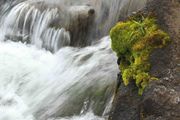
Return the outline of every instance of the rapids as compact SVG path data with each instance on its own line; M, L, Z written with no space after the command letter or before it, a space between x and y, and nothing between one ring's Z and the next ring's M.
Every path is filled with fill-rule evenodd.
M76 0L76 2L72 0L9 0L0 2L0 58L0 120L105 120L108 116L112 101L115 87L116 87L116 77L118 72L118 68L116 64L116 56L112 51L110 45L110 38L107 36L110 28L123 16L124 17L137 10L143 7L145 0L141 2L137 0Z
M115 63L116 59L109 46L109 38L104 38L99 44L94 46L88 47L82 49L66 47L61 49L57 53L53 54L47 51L38 49L33 46L28 46L24 44L20 43L15 43L11 42L1 43L0 52L0 77L1 75L0 82L1 82L0 86L1 90L0 99L0 120L12 120L26 120L38 118L38 120L44 120L50 117L61 115L69 115L76 114L85 113L91 109L100 109L100 106L106 105L110 101L109 97L113 94L113 85L116 79L116 75L118 70ZM83 109L83 105L85 107L90 107Z

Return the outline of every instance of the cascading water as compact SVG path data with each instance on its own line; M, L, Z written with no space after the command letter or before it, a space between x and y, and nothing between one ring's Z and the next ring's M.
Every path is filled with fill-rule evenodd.
M109 110L113 96L118 70L116 63L116 58L110 47L110 40L108 36L97 41L95 40L107 33L108 29L120 18L110 19L110 18L120 14L123 8L122 6L127 6L127 0L112 1L104 0L79 0L75 2L72 0L58 0L54 1L46 0L19 0L15 1L9 0L0 5L1 12L0 31L0 112L0 120L104 120L106 115L108 115ZM137 6L134 8L127 10L129 11L137 10L144 5L135 2ZM97 1L101 3L100 9L96 6ZM105 16L109 19L104 20ZM119 6L114 7L115 4ZM102 27L100 29L97 25ZM115 9L114 13L111 12ZM82 48L85 44L86 47Z
M57 47L60 48L63 46L68 45L70 44L70 40L69 33L67 32L62 28L58 29L48 28L50 21L58 17L59 17L60 12L59 14L58 8L48 8L44 10L41 11L42 8L38 9L35 5L39 3L32 1L26 1L20 3L13 7L4 19L3 24L1 30L2 36L1 38L6 40L10 39L16 41L20 41L33 44L40 48L44 47L54 52L57 51ZM65 36L63 40L61 36Z
M109 101L108 98L113 93L112 89L116 74L117 69L116 64L112 64L111 62L116 60L109 47L108 38L104 38L104 39L100 44L82 49L72 48L63 48L55 54L51 54L50 52L39 50L32 46L27 46L23 44L19 43L15 43L9 42L1 44L0 53L1 68L0 79L2 92L0 101L1 105L0 109L3 110L0 114L4 114L6 116L0 116L1 120L5 119L5 117L12 117L15 115L20 118L16 120L26 120L29 116L33 116L39 120L44 120L51 117L56 116L60 116L71 115L76 113L79 114L83 107L84 102L90 102L86 105L91 106L98 113L97 109L100 109L98 105L105 105ZM106 67L102 66L106 63ZM8 95L4 96L3 93Z

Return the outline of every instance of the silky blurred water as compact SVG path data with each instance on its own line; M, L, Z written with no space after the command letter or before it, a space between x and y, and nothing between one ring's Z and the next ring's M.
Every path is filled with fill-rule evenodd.
M112 1L106 0L80 0L76 1L70 0L15 0L17 1L9 0L2 3L0 7L1 11L0 16L0 120L105 120L108 116L111 105L116 84L116 76L119 71L116 63L117 57L112 51L110 45L110 39L108 36L104 37L103 36L107 35L110 28L118 21L120 16L126 16L133 11L139 9L144 5L145 1L141 2L128 0L116 0ZM83 47L70 46L73 39L70 36L71 32L64 28L60 24L55 27L50 27L51 22L57 19L63 18L61 24L65 21L69 24L73 24L69 16L74 15L73 17L80 15L84 15L88 18L86 15L92 8L96 11L95 18L90 28L88 28L90 31L86 40L91 40L89 46ZM72 12L74 9L76 12Z
M81 112L84 105L84 101L89 101L89 108L85 109L84 114L92 107L99 106L102 110L106 109L102 106L106 106L110 100L112 96L118 69L116 65L116 59L115 55L111 51L108 37L103 39L96 45L88 47L82 49L67 47L60 49L57 53L53 54L45 50L38 49L35 47L30 45L30 46L20 43L8 42L0 44L0 84L1 91L0 98L0 120L37 120L43 120L60 115L67 114L72 115L76 113L77 115ZM65 110L68 108L78 110L76 111L71 111ZM74 119L78 119L75 116ZM89 114L92 116L94 114ZM86 117L86 115L82 117Z

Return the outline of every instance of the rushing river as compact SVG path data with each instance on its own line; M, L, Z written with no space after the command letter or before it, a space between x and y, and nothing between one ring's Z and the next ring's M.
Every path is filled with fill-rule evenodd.
M116 64L117 57L112 51L110 45L110 39L107 35L109 30L122 16L126 16L132 12L138 10L144 5L145 1L140 2L136 0L77 0L76 2L72 0L8 0L1 3L0 8L1 12L0 13L0 120L105 120L108 116L111 105L116 84L116 77L118 72L118 68Z

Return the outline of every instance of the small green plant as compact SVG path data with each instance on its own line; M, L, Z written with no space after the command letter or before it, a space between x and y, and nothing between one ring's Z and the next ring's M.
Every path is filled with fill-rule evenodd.
M138 15L124 22L120 22L111 29L110 33L111 41L112 39L111 45L112 49L117 53L117 55L120 59L120 63L119 67L121 71L123 81L126 86L128 85L130 81L134 81L136 85L139 89L139 94L142 95L143 91L150 81L158 79L149 75L150 65L149 59L150 55L155 49L164 47L165 46L170 42L170 38L169 35L160 29L158 27L154 18L147 16L149 17L143 17L142 15Z

